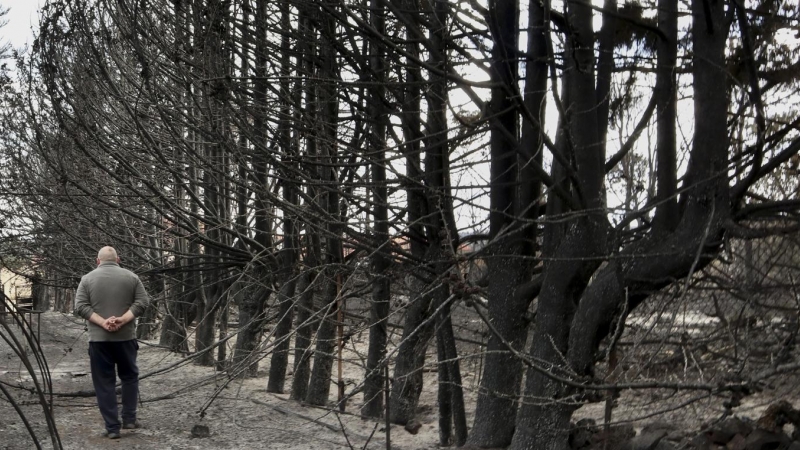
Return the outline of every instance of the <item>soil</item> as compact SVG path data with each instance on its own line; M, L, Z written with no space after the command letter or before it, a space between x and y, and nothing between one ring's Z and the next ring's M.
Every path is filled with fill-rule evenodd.
M359 415L361 394L353 395L342 414L335 407L337 388L332 381L329 407L321 408L304 405L289 399L289 394L266 393L267 373L262 370L256 378L230 379L225 372L195 365L187 358L157 346L157 341L142 341L139 352L141 402L138 414L144 428L123 431L121 439L113 441L101 436L102 420L95 404L89 370L87 333L83 321L67 314L48 312L41 316L41 344L52 378L54 416L63 449L253 449L385 449L388 435L392 449L410 450L439 448L436 394L435 345L431 345L417 419L422 424L416 434L409 433L401 426L393 425L388 428L380 421L362 419ZM701 391L623 391L615 403L612 422L640 430L648 425L669 429L672 441L686 443L726 414L723 404L729 397L710 396ZM0 339L0 386L10 393L34 428L43 448L52 448L41 406L37 397L28 390L33 386L31 377L9 344ZM482 339L479 320L462 311L454 311L454 328L462 339L459 349L468 425L472 425L479 378L483 361L475 341ZM746 397L733 411L734 415L756 419L778 398L797 404L800 397L800 383L796 375L788 374L771 380L761 392ZM19 416L4 394L0 391L0 449L31 449L36 447ZM343 377L347 392L352 392L363 381L368 332L365 325L349 339L343 358ZM605 414L603 399L576 410L574 419L590 418L600 425ZM680 358L686 361L658 374L661 379L678 381L685 378L691 359ZM0 322L0 337L22 334L15 324L5 328ZM636 366L644 357L630 352L620 363ZM390 349L398 343L400 330L393 327ZM715 376L703 371L701 379L715 380ZM263 361L260 369L266 369L269 361ZM287 387L291 385L291 371L287 379Z
M266 377L230 380L225 373L194 365L183 357L156 346L157 341L143 341L139 351L140 385L141 403L137 413L144 428L123 431L121 440L110 440L102 436L103 424L94 400L88 361L88 343L83 321L66 314L47 312L41 316L41 343L51 372L55 420L64 449L208 449L235 449L266 448L279 450L300 449L385 449L387 434L384 423L360 418L354 400L342 414L329 409L306 406L289 399L289 394L266 393ZM6 342L0 342L0 380L22 409L36 431L43 448L52 448L41 407L35 395L28 391L10 386L32 387L31 376ZM438 449L438 432L435 413L435 371L426 371L426 386L421 405L421 428L415 436L394 424L388 429L392 449ZM0 449L27 449L36 447L21 419L4 396L0 394ZM345 364L344 380L352 385L363 377L363 371L355 372L357 364ZM202 415L197 413L210 402L211 406ZM194 437L203 435L204 426L209 432L207 437ZM336 387L332 385L331 397L336 396ZM20 336L18 329L12 325L10 329Z

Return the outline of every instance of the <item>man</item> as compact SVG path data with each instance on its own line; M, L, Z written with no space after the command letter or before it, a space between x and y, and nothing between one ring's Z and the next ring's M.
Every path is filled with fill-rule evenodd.
M137 275L120 267L116 249L106 245L99 252L96 260L97 268L82 277L76 293L74 314L89 321L89 351L92 379L99 408L105 423L104 435L112 439L120 439L120 428L131 429L140 427L136 414L138 391L138 369L136 361L138 347L135 330L135 319L144 312L148 299L144 286ZM119 419L115 387L116 381L115 366L118 372L122 387L122 426Z

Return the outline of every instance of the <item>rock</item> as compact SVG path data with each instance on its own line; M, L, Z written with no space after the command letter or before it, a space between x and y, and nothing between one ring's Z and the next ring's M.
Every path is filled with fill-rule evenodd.
M666 437L667 433L665 430L648 431L644 431L629 441L626 448L630 450L653 450L657 449L662 440Z
M407 423L404 427L404 429L408 432L413 435L417 434L422 425L419 421L413 419Z
M787 449L788 450L800 450L800 442L795 441L791 443Z
M585 418L578 420L578 421L575 426L581 428L583 428L588 429L593 431L597 431L597 428L595 420L590 418Z
M726 450L746 450L746 438L740 434L736 434L726 445Z
M738 434L743 436L747 436L752 432L753 428L749 423L736 417L731 417L715 425L709 433L709 437L712 443L723 445L728 443L732 438Z
M665 431L669 436L679 430L675 424L663 421L656 421L647 424L643 427L640 434L651 433L661 431Z
M711 441L707 433L701 433L692 438L688 444L687 448L695 450L710 450L716 447Z
M665 432L666 434L662 441L671 441L676 442L683 441L687 434L685 429L680 429L674 424L661 421L656 421L645 425L641 430L640 435L644 435L650 433L655 433L661 431Z
M191 431L191 436L194 438L206 438L210 436L210 430L208 426L200 424L195 424Z
M605 430L601 429L596 433L592 437L593 444L597 444L601 446L607 441L608 443L608 448L620 448L627 442L637 435L633 426L629 424L611 426L607 434Z
M757 427L775 433L779 433L782 429L783 425L787 423L792 423L796 427L800 426L800 411L794 409L792 405L784 399L770 405L756 423Z
M592 435L588 431L584 430L577 430L574 434L570 435L569 440L569 448L573 450L582 450L591 448L592 442Z
M569 439L569 445L572 450L579 450L591 447L593 435L596 433L595 421L591 419L581 419L571 427Z
M774 450L782 446L787 447L791 440L783 433L776 433L762 429L755 429L746 439L745 450Z

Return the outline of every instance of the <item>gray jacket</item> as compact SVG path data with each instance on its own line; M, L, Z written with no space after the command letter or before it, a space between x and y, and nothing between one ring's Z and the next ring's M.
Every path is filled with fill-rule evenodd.
M120 317L129 309L135 317L139 317L144 311L148 302L148 296L142 283L138 276L129 270L121 268L116 262L104 261L95 269L82 277L75 298L74 315L88 320L92 313L96 313L105 319L111 316ZM94 342L103 341L123 341L135 339L135 319L115 332L111 333L99 326L89 322L89 340Z

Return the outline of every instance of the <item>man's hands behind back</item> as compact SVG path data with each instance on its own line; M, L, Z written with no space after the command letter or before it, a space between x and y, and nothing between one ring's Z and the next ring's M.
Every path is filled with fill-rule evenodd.
M103 321L102 327L109 332L115 332L119 330L122 325L117 317L111 316Z
M136 319L132 312L128 309L121 317L112 316L108 318L103 321L101 326L106 330L110 332L115 332L128 323Z

